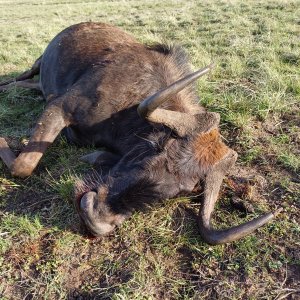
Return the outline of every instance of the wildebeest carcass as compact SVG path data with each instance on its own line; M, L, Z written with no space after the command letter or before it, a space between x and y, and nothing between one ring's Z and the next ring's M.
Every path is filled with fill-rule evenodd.
M81 23L65 29L52 40L41 57L36 61L32 68L15 79L1 84L0 90L4 90L13 85L38 89L42 91L47 105L35 128L28 144L16 159L4 139L0 139L0 156L14 176L25 177L32 173L47 148L62 131L68 141L81 145L93 145L107 149L86 155L83 159L93 164L98 173L97 180L78 182L75 204L79 214L90 232L96 236L105 234L110 232L134 211L148 206L161 200L192 192L201 180L204 186L203 202L199 217L199 226L201 235L206 242L213 244L226 243L247 235L273 218L278 212L267 214L244 224L225 230L214 230L211 225L211 217L224 175L235 163L238 154L222 142L218 129L220 117L217 113L208 112L198 104L198 100L193 82L211 69L211 65L192 74L184 50L179 47L171 47L164 45L147 46L138 42L132 37L118 28L103 23ZM41 75L38 82L31 79L37 74Z

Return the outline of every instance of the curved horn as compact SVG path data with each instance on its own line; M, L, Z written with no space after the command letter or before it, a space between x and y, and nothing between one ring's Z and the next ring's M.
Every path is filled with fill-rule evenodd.
M186 76L154 94L154 95L148 97L142 101L139 105L137 109L138 113L142 118L146 118L150 114L158 107L163 103L168 100L168 98L178 93L188 85L211 70L214 64L211 64L206 67Z
M235 151L231 150L219 164L214 167L217 167L207 175L205 183L204 202L199 215L198 223L201 236L208 243L214 245L231 242L241 238L251 233L258 228L262 226L277 216L282 209L279 209L274 212L268 213L250 221L240 225L229 228L230 229L218 230L214 229L211 225L211 215L214 209L215 203L216 203L220 187L224 176L227 170L231 168L236 161L237 155Z

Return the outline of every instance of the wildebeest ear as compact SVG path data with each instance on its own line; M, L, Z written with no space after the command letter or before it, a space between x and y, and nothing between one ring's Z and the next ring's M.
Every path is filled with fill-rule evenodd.
M197 133L210 131L213 129L218 127L220 120L220 114L213 112L207 112L195 115L192 115L185 113L158 108L146 117L148 120L155 123L161 123L169 127L174 131L180 136L184 136L192 133L196 131Z
M147 120L154 123L160 123L165 125L172 129L175 132L180 136L184 136L188 134L197 127L196 118L192 115L185 113L158 108L157 109L147 116Z

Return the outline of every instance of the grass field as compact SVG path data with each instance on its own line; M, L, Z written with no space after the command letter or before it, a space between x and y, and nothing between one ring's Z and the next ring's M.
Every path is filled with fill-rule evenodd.
M11 177L5 166L0 161L0 299L277 299L300 299L300 58L299 30L300 26L300 1L183 1L152 1L0 0L0 81L13 77L29 68L57 33L71 24L89 20L113 23L131 33L142 42L169 41L183 45L190 55L193 66L199 68L212 61L216 61L216 68L209 76L199 81L198 88L202 103L207 109L221 113L221 130L227 143L240 154L237 164L225 182L214 218L221 227L240 223L264 212L280 207L284 208L283 213L273 222L259 230L255 234L236 242L220 246L209 246L200 239L195 219L200 206L197 199L170 199L147 214L137 213L109 237L91 240L84 238L81 234L78 218L71 204L73 176L81 174L90 167L77 159L92 150L68 145L63 138L59 138L50 148L32 176L24 180ZM0 94L0 136L6 138L16 154L21 150L44 105L40 94L16 88ZM233 199L238 194L240 210Z

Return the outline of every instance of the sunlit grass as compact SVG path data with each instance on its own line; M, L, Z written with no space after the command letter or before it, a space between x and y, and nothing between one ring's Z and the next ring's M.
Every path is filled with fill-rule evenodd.
M141 42L150 43L167 41L180 44L187 50L194 70L215 61L215 70L197 83L200 101L207 109L221 113L221 131L225 139L239 154L238 167L244 171L241 176L253 181L256 194L250 201L255 213L246 215L232 208L229 197L222 198L214 216L214 222L219 228L235 225L278 206L284 206L284 211L278 219L247 238L231 244L211 247L199 238L196 219L200 204L187 198L169 200L147 213L136 213L110 236L94 240L86 239L80 230L80 223L72 204L74 177L83 175L89 166L79 161L79 157L94 150L75 147L60 137L50 148L32 177L24 180L12 178L5 167L0 163L0 278L0 296L4 299L243 299L279 299L289 293L296 297L299 289L299 242L300 238L299 217L299 148L300 90L299 1L89 1L73 0L59 1L9 0L0 2L1 19L0 24L0 81L13 77L30 67L56 34L69 25L85 21L98 21L112 23L131 33ZM9 138L13 149L19 151L45 104L37 93L20 89L12 89L0 95L0 135Z

